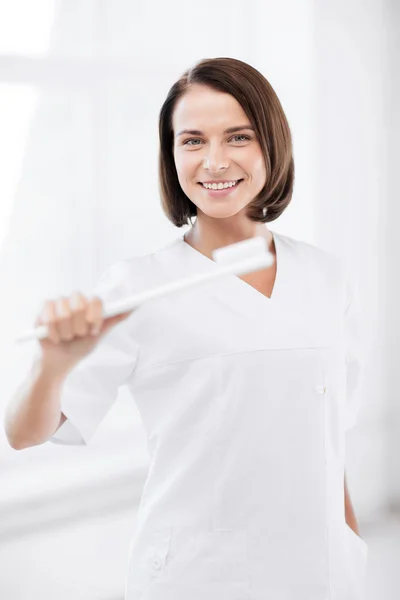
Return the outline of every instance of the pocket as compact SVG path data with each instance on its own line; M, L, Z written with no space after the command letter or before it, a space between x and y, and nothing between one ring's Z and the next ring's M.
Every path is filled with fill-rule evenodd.
M345 523L345 527L347 535L349 554L349 568L351 580L354 586L355 600L364 600L365 586L366 570L368 559L368 545L361 537L357 535L347 523Z
M149 548L147 565L148 575L141 600L165 600L170 598L176 600L205 600L220 600L222 597L227 600L248 600L247 551L247 536L245 530L228 530L206 531L189 526L176 526L157 531L158 543Z
M368 544L358 535L354 531L346 522L346 528L351 541L349 542L356 548L358 553L362 556L364 561L366 562L368 557Z

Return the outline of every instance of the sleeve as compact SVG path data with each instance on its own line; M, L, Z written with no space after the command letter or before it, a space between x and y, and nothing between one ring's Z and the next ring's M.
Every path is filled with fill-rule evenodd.
M95 347L93 351L78 363L65 379L61 393L61 411L66 415L67 419L48 441L58 444L69 445L87 445L93 436L118 396L118 389L127 379L134 370L139 352L139 346L132 337L130 330L129 317L109 330ZM106 270L92 289L90 295L100 297L105 303L120 299L129 294L127 278L122 261L113 264Z
M352 275L347 274L346 283L346 302L344 314L344 323L346 374L346 396L345 429L346 431L354 427L357 423L360 411L362 406L363 394L362 386L365 376L366 350L366 329L362 314L360 302L360 289L359 284Z

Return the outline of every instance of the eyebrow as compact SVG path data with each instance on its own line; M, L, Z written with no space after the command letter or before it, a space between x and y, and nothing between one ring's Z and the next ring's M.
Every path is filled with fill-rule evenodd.
M224 131L224 134L234 133L239 131L246 130L250 130L255 131L254 127L250 125L246 125L242 126L238 126L229 128ZM204 133L199 130L190 130L186 129L177 133L175 137L177 137L184 134L197 135L204 135L202 134Z

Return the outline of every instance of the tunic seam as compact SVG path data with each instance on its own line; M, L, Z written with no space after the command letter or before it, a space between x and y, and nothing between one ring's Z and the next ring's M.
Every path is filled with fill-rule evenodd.
M206 360L212 358L248 354L258 352L272 352L292 350L303 350L328 349L333 347L333 345L329 345L327 346L308 346L296 347L274 348L257 348L259 349L222 353L214 353L206 355L189 358L184 358L179 360L140 367L134 369L134 373L142 372L148 370L180 364L186 362L192 362L196 360Z

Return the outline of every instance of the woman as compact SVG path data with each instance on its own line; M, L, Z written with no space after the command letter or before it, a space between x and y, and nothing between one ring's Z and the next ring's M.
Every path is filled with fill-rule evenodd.
M152 254L124 260L110 266L96 287L92 302L79 295L75 309L64 299L59 301L66 311L64 321L57 316L54 302L46 303L50 317L41 316L36 323L49 323L51 340L41 341L42 361L59 376L61 411L40 439L69 444L87 444L115 399L119 385L126 384L134 398L146 429L151 463L139 509L126 582L126 600L287 600L361 600L368 546L346 522L349 514L355 523L348 494L344 492L345 470L345 431L354 425L359 407L355 389L359 381L360 343L356 326L356 290L339 259L311 245L271 231L265 224L278 218L291 201L294 177L291 135L281 104L267 80L247 63L228 58L201 60L173 85L160 111L160 190L164 212L175 226L192 225L187 233ZM271 267L240 277L232 276L143 305L118 324L101 321L101 304L167 281L214 269L213 249L256 236L264 236L276 260ZM103 339L85 337L87 322L96 324Z

